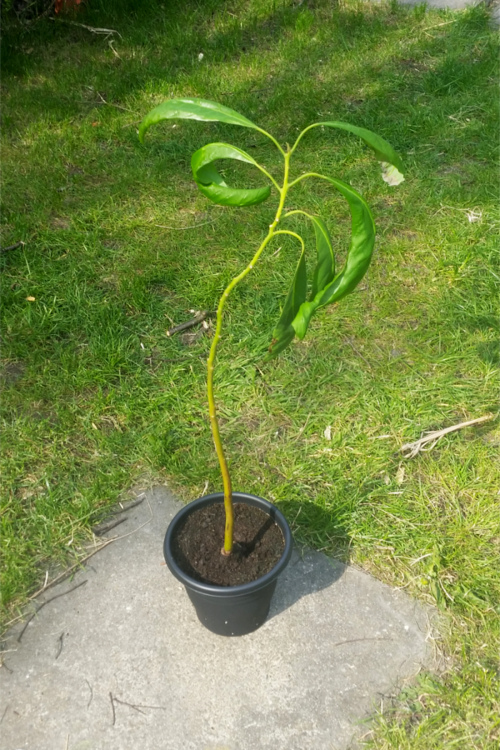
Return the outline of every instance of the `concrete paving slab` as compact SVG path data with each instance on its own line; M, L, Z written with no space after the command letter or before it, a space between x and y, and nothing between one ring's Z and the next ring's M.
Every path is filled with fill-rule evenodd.
M127 512L127 520L116 529L122 537L93 556L82 571L45 593L38 603L63 593L40 610L18 643L21 623L9 635L4 667L0 671L0 746L2 750L282 750L344 750L368 730L365 721L370 712L424 666L433 667L432 647L428 637L431 611L359 570L333 561L318 552L295 553L286 572L279 581L268 622L258 631L240 638L219 637L202 628L182 586L169 574L162 557L162 541L168 523L180 505L164 487L146 490L142 504Z

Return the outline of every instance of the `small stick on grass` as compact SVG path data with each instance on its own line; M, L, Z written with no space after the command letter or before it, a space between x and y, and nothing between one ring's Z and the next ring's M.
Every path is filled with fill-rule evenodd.
M133 114L137 114L137 113L130 109L114 103L110 102L108 102L98 91L97 93L101 101L101 103L114 107L121 110L129 112ZM112 50L117 54L114 49ZM113 42L108 43L111 45L112 43Z
M167 336L171 336L177 333L188 329L197 325L202 322L209 316L215 314L207 310L199 312L190 320L175 326L168 330L167 331Z
M6 253L6 252L14 250L25 245L25 241L20 241L12 245L0 248L0 253Z
M365 363L369 368L370 369L372 369L372 365L370 363L360 352L355 345L352 340L352 337L343 337L343 341L349 345L353 350Z
M412 458L416 456L421 452L426 451L430 451L443 436L452 432L462 429L466 427L483 423L493 419L493 415L485 415L485 416L464 422L439 430L430 432L424 435L417 441L403 445L400 449L406 459ZM426 447L430 443L428 447Z
M121 34L117 30L104 28L94 27L88 25L65 19L57 18L59 19L51 18L50 20L56 21L60 23L64 23L85 29L97 35L104 35L107 37L116 34L121 38L123 38Z

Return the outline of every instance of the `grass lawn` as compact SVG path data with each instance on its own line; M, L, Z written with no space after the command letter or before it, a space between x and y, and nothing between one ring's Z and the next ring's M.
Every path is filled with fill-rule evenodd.
M498 40L482 7L456 14L350 0L297 3L287 0L176 0L98 4L73 19L44 19L22 30L5 27L3 49L3 168L2 249L24 241L25 245L0 253L2 280L2 623L7 623L59 565L74 563L93 539L92 529L126 490L139 481L165 482L186 500L221 487L209 426L205 395L206 361L213 329L168 337L166 329L192 317L192 310L213 310L226 283L248 264L274 216L278 198L248 209L215 207L200 194L191 179L190 154L209 141L228 141L251 153L274 175L281 168L280 153L256 131L214 124L184 123L155 126L140 145L137 125L152 107L171 96L198 96L229 105L272 133L283 145L314 120L344 120L377 131L404 156L406 181L395 189L380 181L380 167L359 139L342 132L310 131L295 154L296 175L309 168L351 182L371 205L379 232L371 269L355 293L316 315L304 342L296 342L272 363L261 363L298 258L298 244L286 236L275 242L229 300L216 373L216 394L234 487L273 499L287 515L297 539L364 568L378 578L442 609L444 626L437 642L446 669L438 676L421 674L396 702L380 711L368 742L378 749L497 748L500 737L499 663L500 555L498 381L499 348L497 143ZM349 237L349 210L327 184L304 181L290 193L286 208L303 207L326 218L341 260ZM447 435L433 449L405 461L399 449L425 432L487 415L491 421ZM229 185L262 185L261 174L225 166ZM314 254L314 234L296 218L287 227L301 231ZM105 37L74 23L118 31Z

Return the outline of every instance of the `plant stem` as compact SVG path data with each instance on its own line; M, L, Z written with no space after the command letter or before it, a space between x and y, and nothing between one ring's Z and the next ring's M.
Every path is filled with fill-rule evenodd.
M221 440L218 420L214 396L213 376L217 347L220 339L225 303L231 291L252 269L262 253L275 234L275 228L279 221L282 213L288 189L290 151L286 153L279 147L284 156L284 176L283 185L280 191L280 199L276 214L273 222L269 227L268 233L249 264L242 272L231 281L224 291L220 299L217 311L216 328L211 346L207 364L208 369L207 376L207 391L209 407L209 414L212 433L223 481L225 514L225 526L224 545L221 552L225 556L232 554L233 544L233 520L234 522L231 479Z

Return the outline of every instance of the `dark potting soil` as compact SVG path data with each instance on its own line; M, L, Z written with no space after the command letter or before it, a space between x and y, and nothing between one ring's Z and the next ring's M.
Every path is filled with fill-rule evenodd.
M224 543L225 513L223 503L216 503L196 511L190 515L178 530L173 540L172 549L174 558L183 571L198 581L221 586L234 586L254 581L269 572L282 556L284 549L284 539L280 528L266 513L258 508L241 503L234 503L234 542L233 553L229 556L225 556L220 553Z

